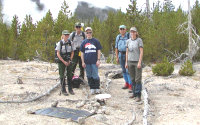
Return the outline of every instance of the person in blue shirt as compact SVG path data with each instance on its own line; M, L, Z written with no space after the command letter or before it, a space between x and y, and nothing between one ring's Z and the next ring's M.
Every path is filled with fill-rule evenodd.
M128 89L128 87L131 93L132 87L130 76L127 69L125 68L126 54L126 42L129 38L129 33L126 32L126 27L125 25L121 25L119 26L119 30L120 34L116 37L115 47L116 59L117 63L120 63L122 69L123 75L124 81L125 79L125 84L123 88L121 89Z
M98 68L100 65L100 61L101 51L102 47L99 41L96 39L92 37L92 28L90 27L88 27L85 29L86 33L86 39L82 42L80 50L81 50L81 53L82 65L84 69L85 67L88 81L88 83L90 87L91 94L99 94L100 92L100 79L98 73Z

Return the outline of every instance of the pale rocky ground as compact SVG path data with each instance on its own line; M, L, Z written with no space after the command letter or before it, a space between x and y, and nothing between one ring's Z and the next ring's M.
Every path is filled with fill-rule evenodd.
M145 85L148 91L150 104L150 109L148 119L149 124L156 125L196 125L200 124L200 63L193 64L196 70L195 76L189 77L178 76L178 71L181 66L176 64L174 74L170 77L158 77L153 75L150 67L146 66L143 70L143 79L150 77L154 80ZM21 100L34 97L46 91L58 82L58 77L57 65L44 62L38 62L34 61L28 62L24 62L9 60L0 60L0 101L13 100ZM65 100L86 100L86 89L89 94L88 86L85 90L85 85L78 89L74 89L75 95L64 96L59 94L61 88L57 88L48 96L46 96L36 101L28 103L13 104L1 103L0 106L0 124L3 125L66 125L75 125L79 124L69 120L37 115L31 114L27 114L27 110L35 110L50 107L55 101L59 101L58 107L63 107L77 109L78 102L70 102ZM120 89L124 83L123 78L120 79L113 79L109 86L107 93L111 94L112 97L106 101L106 105L98 108L98 114L90 117L85 120L85 125L124 125L132 119L133 111L137 115L134 124L141 125L142 123L143 107L144 107L143 103L138 104L132 99L127 98L131 95L125 90ZM111 64L102 64L99 70L102 83L102 90L105 91L105 73L109 71L121 69ZM94 108L89 103L78 109L90 111ZM22 77L23 84L16 84L17 78ZM93 95L89 95L89 102L93 103L95 96Z

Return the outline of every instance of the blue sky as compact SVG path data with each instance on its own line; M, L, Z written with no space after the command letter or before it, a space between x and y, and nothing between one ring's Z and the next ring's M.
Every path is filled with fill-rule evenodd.
M3 5L4 5L3 9L4 17L4 22L11 22L13 16L16 14L21 22L24 20L26 14L30 14L33 18L33 19L34 22L38 21L43 17L45 16L46 12L50 9L52 13L54 19L56 18L62 4L64 0L40 0L45 6L44 10L42 11L38 11L36 8L36 4L32 2L30 1L32 0L3 0ZM105 6L109 6L114 8L117 9L122 9L122 11L126 12L126 7L127 9L129 2L130 4L130 0L82 0L80 1L85 1L94 5L94 6L104 8ZM172 2L175 6L176 8L180 5L186 12L187 10L187 4L188 0L172 0ZM74 11L74 10L77 6L79 0L66 0L70 8L70 10ZM144 9L146 6L145 7L146 0L137 0L138 6L138 8ZM149 0L151 8L153 7L153 2L157 2L159 0ZM191 2L191 6L193 6L196 0L190 0ZM162 4L162 2L165 0L160 0Z

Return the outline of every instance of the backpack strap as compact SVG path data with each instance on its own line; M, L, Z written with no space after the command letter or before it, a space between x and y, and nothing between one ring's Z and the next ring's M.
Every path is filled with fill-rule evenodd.
M73 41L76 33L75 30L72 34L72 41ZM85 34L82 30L82 35L85 40L85 37L86 39Z
M82 35L85 40L85 34L82 30Z
M118 50L118 45L121 35L119 35L117 42L117 48Z
M128 40L130 37L130 33L128 31L127 36Z
M71 52L73 50L72 47L71 40L69 38L68 41L70 43L68 43L71 47ZM67 50L67 49L66 48L66 50Z
M118 44L121 37L120 33L119 36L117 43L117 50L118 48ZM130 37L130 33L129 32L124 35L127 36L128 40Z
M62 48L63 44L62 40L60 40L60 55L62 52Z
M75 30L72 34L72 42L74 39L76 31L75 33Z

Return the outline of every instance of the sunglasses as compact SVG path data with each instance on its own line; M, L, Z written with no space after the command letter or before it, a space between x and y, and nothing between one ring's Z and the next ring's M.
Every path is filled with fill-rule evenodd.
M124 28L120 28L120 30L126 30Z
M69 36L71 34L64 34L65 36Z
M86 34L92 34L92 32L86 32Z
M81 26L76 26L76 28L81 28Z

